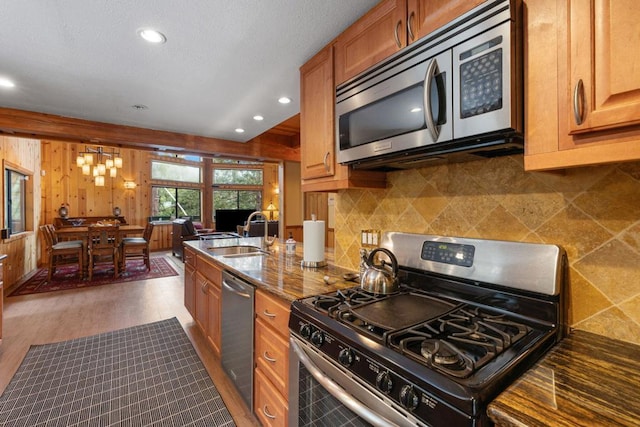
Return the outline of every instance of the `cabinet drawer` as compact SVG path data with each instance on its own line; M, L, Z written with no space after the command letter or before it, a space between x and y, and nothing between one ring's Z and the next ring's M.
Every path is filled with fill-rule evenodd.
M198 272L208 279L211 283L219 287L220 287L222 281L221 274L222 270L211 262L204 258L198 255L197 262L197 268Z
M289 355L289 346L287 340L283 338L280 334L267 326L261 319L257 319L255 325L255 354L256 364L270 380L283 396L288 396L288 377Z
M256 292L255 309L257 318L264 320L266 324L270 325L274 330L279 332L283 336L288 336L289 304L265 292L259 290Z
M185 247L184 250L183 255L185 264L188 265L192 266L194 269L196 266L196 255L195 251Z
M254 408L256 416L263 426L286 426L288 417L288 408L287 404L271 383L262 373L260 369L256 369L255 374L255 385Z

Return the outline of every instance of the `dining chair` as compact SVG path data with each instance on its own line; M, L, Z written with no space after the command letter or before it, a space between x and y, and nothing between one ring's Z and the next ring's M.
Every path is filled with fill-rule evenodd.
M126 270L126 259L143 259L148 271L150 268L150 241L154 226L154 223L148 222L144 230L142 237L124 237L121 241L120 253L121 271Z
M54 273L57 266L68 264L78 264L78 272L81 278L83 277L84 246L82 240L70 241L58 241L53 224L46 224L39 227L45 240L46 250L48 257L48 270L47 281L51 281Z
M120 237L119 224L114 224L110 225L88 225L88 279L92 281L93 271L97 263L112 263L114 268L114 277L119 277L119 257Z

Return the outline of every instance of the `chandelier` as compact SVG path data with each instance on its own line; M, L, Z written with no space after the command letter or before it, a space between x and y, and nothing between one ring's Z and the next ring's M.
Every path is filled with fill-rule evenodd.
M85 151L79 152L76 161L77 166L81 168L83 175L93 175L95 186L104 186L107 170L109 171L109 175L112 179L117 176L117 169L122 168L123 164L123 160L118 152L113 149L107 150L103 147L87 147Z

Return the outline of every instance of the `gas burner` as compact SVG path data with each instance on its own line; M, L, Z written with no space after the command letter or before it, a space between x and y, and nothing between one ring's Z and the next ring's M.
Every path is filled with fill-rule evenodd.
M519 340L529 332L529 328L523 324L512 321L508 319L502 314L494 314L482 311L477 307L466 307L468 308L458 310L441 320L440 331L447 334L453 339L465 339L474 341L478 343L490 343L496 346L495 351L499 353Z
M452 346L444 341L436 339L428 339L421 342L421 355L432 363L438 365L444 365L451 369L452 368L460 367L460 369L464 368L464 362L459 352Z
M308 299L308 303L321 312L328 314L331 317L336 317L339 310L341 310L352 307L356 307L369 302L374 301L380 298L380 296L367 292L359 288L350 288L348 289L339 290L332 294L325 294L312 297Z

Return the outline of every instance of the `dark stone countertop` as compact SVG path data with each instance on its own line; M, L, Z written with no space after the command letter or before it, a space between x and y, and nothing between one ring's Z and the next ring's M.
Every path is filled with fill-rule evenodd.
M540 361L494 400L488 407L489 417L499 426L633 426L640 426L640 346L579 330L575 330L555 347Z
M249 256L227 257L219 255L212 255L206 248L219 246L244 245L261 246L262 238L258 237L248 238L197 240L184 242L185 245L208 257L223 268L231 271L260 288L290 302L296 299L335 291L341 289L357 286L356 282L343 280L343 274L355 272L332 265L330 258L331 253L327 255L328 266L319 268L312 268L302 267L303 255L302 245L298 243L295 256L286 256L284 243L277 242L270 250L270 254L266 256ZM324 276L328 276L329 285L325 281Z

